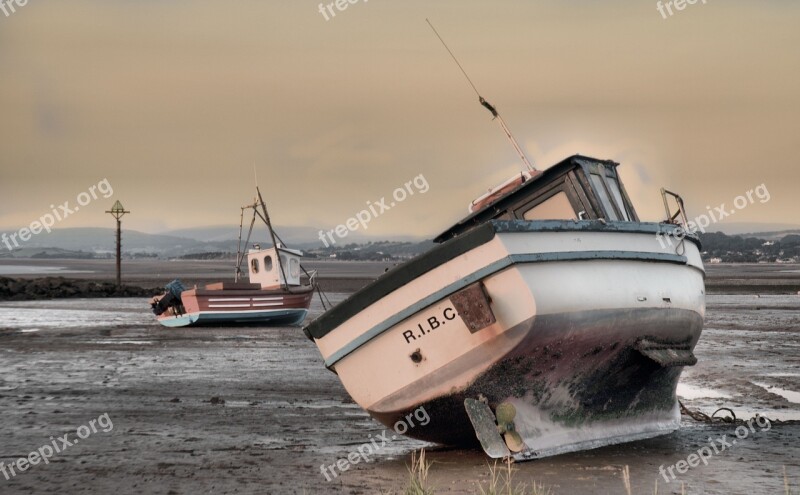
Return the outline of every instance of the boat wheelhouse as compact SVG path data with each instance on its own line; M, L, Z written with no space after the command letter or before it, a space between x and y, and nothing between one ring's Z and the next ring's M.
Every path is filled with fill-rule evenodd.
M617 173L618 162L602 161L579 155L575 155L534 176L528 175L525 180L517 181L517 185L470 215L437 237L435 241L441 243L489 220L593 220L639 222L638 217Z

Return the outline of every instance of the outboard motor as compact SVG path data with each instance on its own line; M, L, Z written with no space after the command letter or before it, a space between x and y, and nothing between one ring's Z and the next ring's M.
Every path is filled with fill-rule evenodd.
M181 298L181 293L186 290L180 280L176 279L165 286L165 294L160 298L151 303L152 312L158 317L171 308L176 309L178 313L183 313L183 306Z

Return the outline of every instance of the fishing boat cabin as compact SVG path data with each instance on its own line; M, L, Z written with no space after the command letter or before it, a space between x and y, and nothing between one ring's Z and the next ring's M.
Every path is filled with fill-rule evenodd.
M283 247L279 243L278 248L261 249L257 246L248 252L249 279L251 284L258 284L262 290L276 289L286 286L301 286L301 269L300 264L303 252ZM278 260L278 253L280 253L280 264Z
M442 243L490 220L589 220L602 219L606 221L638 222L639 218L628 196L617 171L618 163L607 160L600 160L580 155L574 155L542 172L524 172L480 197L470 205L471 214L438 236L434 241Z

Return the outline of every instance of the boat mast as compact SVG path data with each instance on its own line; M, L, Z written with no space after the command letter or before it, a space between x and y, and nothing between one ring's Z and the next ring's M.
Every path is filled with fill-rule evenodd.
M240 279L241 273L241 266L242 254L241 243L242 239L243 223L244 208L245 207L241 208L240 223L239 234L238 238L237 251L237 261L235 269L235 277L234 282L238 283Z
M244 251L249 244L256 218L257 212L257 203L254 198L254 204L241 207L240 227L238 247L237 248L237 263L235 273L235 281L238 282L241 277L241 265L246 255ZM242 246L241 237L243 229L243 219L244 211L251 209L254 211L251 220L247 237L243 245Z
M288 290L288 281L282 261L280 253L280 249L278 244L276 238L266 206L258 186L256 186L259 202L263 212L263 218L268 228L274 248L276 252L277 262L280 269L283 281L282 286Z
M455 62L467 80L479 98L480 104L492 113L494 119L498 120L502 128L521 160L528 170L532 172L536 170L514 137L504 120L500 115L496 108L483 98L465 70L431 22L430 20L426 19L427 22Z

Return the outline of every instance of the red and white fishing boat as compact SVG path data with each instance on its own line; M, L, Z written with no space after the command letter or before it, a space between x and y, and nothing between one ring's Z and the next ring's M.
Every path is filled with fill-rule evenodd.
M272 228L266 208L259 190L258 198L254 204L242 208L242 221L246 210L253 209L253 219L244 246L248 246L256 217L261 218L267 226L274 246L264 250L257 244L245 254L241 242L242 224L240 224L240 232L235 281L231 282L221 282L187 290L178 279L166 285L166 293L154 299L151 306L160 324L169 327L180 327L196 325L298 325L306 318L315 287L315 274L305 272L300 263L303 252L283 247ZM249 282L240 282L241 266L246 256L247 261ZM305 273L307 281L302 280Z

